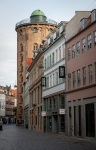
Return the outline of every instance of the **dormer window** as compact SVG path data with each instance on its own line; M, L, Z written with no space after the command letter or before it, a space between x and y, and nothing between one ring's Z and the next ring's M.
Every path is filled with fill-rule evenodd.
M81 28L84 29L85 28L84 19L82 19L81 22Z
M84 29L88 24L90 20L91 19L85 18L84 17L81 21L81 28Z
M61 34L63 30L63 26L61 26L59 30L59 31Z
M93 23L96 19L96 9L95 9L91 12L91 14L92 12L91 17Z
M48 38L48 46L50 43L50 38Z
M50 34L52 31L52 29L47 30L49 31Z
M36 27L34 27L33 32L36 33L38 32L36 31L38 31Z
M55 41L56 37L56 31L53 35L53 38Z

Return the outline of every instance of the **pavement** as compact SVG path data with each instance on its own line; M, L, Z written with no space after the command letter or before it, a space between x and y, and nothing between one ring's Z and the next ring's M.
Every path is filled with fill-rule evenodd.
M94 139L90 139L74 138L66 136L63 134L50 134L33 131L25 128L21 126L18 126L10 124L11 125L4 125L4 127L3 131L0 131L0 150L96 150L96 140Z

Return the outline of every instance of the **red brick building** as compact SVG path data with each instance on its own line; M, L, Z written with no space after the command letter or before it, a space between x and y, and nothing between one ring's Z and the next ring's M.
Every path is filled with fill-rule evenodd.
M81 27L79 27L76 33L71 38L69 35L69 38L66 43L66 95L67 103L66 101L67 119L66 123L67 131L68 135L76 136L91 137L95 137L96 139L96 9L94 9L89 16L89 11L88 13L89 17L84 17L82 14L82 19L77 21L75 19L75 25L81 22ZM74 30L74 25L70 30Z

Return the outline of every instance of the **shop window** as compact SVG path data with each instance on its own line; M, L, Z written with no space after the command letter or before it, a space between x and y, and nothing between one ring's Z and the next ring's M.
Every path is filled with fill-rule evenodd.
M85 106L86 110L86 136L91 137L95 137L95 112L94 103L90 103L92 104L87 104L85 105L86 107Z

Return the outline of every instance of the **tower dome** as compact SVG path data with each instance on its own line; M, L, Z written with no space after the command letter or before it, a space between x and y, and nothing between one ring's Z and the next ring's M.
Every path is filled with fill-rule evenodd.
M44 13L40 10L39 9L34 11L33 11L30 17L30 22L33 23L45 23L46 21L46 17Z
M45 16L45 14L40 10L36 10L32 12L31 16Z

